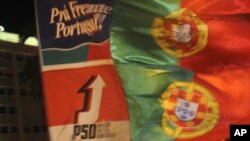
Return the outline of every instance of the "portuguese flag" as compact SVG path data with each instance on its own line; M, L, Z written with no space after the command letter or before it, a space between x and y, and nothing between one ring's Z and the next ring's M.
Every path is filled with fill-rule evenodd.
M114 6L114 11L112 19L111 38L111 54L114 60L125 91L129 108L130 128L132 141L175 141L180 140L201 141L221 141L229 138L229 125L234 124L250 124L250 117L248 84L250 83L250 69L249 65L250 59L249 55L250 51L249 31L250 25L250 7L249 9L250 2L246 0L212 0L208 1L204 0L167 0L163 1L155 0L148 1L142 0L116 0Z

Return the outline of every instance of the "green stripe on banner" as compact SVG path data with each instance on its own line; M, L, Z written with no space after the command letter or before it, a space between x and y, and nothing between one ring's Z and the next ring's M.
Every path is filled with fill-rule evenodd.
M87 60L88 54L88 50L89 50L88 46L83 46L73 49L64 51L58 50L48 50L42 51L43 59L43 65L50 65L65 64L70 63L83 62Z

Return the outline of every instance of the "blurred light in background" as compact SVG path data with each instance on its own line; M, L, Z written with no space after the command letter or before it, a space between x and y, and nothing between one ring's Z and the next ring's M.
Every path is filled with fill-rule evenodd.
M5 30L3 26L1 24L0 26L0 32L3 32Z
M18 43L19 41L19 36L18 34L5 32L0 32L0 41L5 41L9 42ZM38 47L38 41L36 37L33 37L31 36L26 39L24 44L26 45L35 46L33 47Z

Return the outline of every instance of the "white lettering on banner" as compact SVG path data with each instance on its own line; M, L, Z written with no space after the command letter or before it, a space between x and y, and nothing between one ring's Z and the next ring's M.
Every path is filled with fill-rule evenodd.
M112 7L104 4L81 4L76 1L71 1L66 4L63 5L63 8L55 7L51 8L49 25L50 24L54 24L56 28L55 37L57 39L64 37L65 38L74 36L85 35L92 36L95 34L93 33L101 32L103 28L103 23L108 14L110 14L112 10Z
M94 124L88 124L78 125L70 124L58 126L53 126L49 127L50 140L53 141L130 141L129 130L129 121L114 121L110 122L98 122ZM76 136L74 135L72 136L74 128L77 128L75 132L80 136ZM79 130L81 127L81 131Z
M104 5L105 4L77 4L77 2L75 1L71 1L73 2L69 2L70 10L72 15L74 19L84 16L95 13L110 14L112 10L112 7Z
M106 16L106 15L95 14L92 19L85 20L81 22L77 22L68 26L63 22L60 22L56 23L56 38L61 38L61 36L66 37L71 37L75 35L83 35L85 34L89 36L93 36L93 34L102 30L102 24Z

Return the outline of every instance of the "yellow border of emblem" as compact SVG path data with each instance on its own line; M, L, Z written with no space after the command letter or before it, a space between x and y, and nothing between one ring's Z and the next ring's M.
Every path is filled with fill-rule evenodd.
M219 119L219 107L217 102L215 98L207 89L200 85L196 83L192 82L176 82L172 84L163 92L161 99L161 107L165 109L169 106L170 106L168 100L171 95L173 92L173 90L178 90L178 88L186 88L187 90L186 89L187 94L192 94L193 91L198 91L202 94L209 99L208 105L208 108L211 108L211 112L207 112L204 116L204 120L200 124L196 126L184 127L180 127L176 126L173 122L171 122L169 115L165 112L163 113L161 123L163 129L166 134L174 138L181 138L183 139L188 138L192 138L203 135L207 133L213 129L216 125ZM183 129L185 128L194 129L194 132L187 132Z
M194 54L204 49L207 44L208 38L208 29L207 25L200 20L195 13L188 11L185 9L180 9L164 17L157 17L153 22L152 30L152 34L158 46L164 50L162 51L164 51L169 54L176 57L186 57ZM185 52L181 50L173 50L170 48L174 46L173 43L166 42L165 39L165 38L167 34L172 34L168 31L165 31L164 24L165 24L165 20L169 20L176 19L181 21L181 15L185 15L188 21L190 21L194 22L197 27L198 33L198 40L196 45L192 46L190 50L187 52Z

